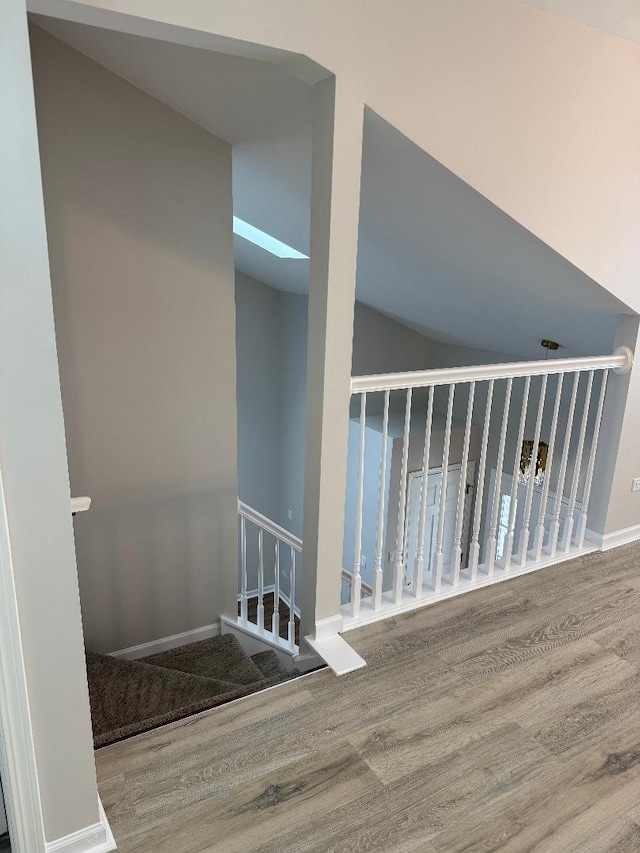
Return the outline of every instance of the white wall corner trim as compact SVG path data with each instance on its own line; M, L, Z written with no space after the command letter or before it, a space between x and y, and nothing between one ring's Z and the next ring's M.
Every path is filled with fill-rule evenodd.
M99 815L99 821L95 824L84 828L54 841L47 843L46 848L46 853L108 853L117 849L114 838L100 799L98 799Z
M109 653L113 657L131 660L142 658L195 642L219 636L221 632L219 620L218 622L188 631L158 639L131 647Z
M0 771L5 782L4 796L13 848L18 853L27 853L44 849L45 839L38 776L23 656L20 641L20 623L14 582L8 522L5 509L2 474L0 470L0 681L4 688L0 691Z
M640 540L640 525L634 525L634 526L626 528L603 535L589 530L587 531L586 538L598 546L601 551L605 551Z

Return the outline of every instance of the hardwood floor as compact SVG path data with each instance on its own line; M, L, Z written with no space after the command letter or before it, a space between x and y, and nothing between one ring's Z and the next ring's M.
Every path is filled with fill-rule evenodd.
M348 633L347 637L369 666L339 679L325 670L97 752L99 790L121 853L313 853L363 851L442 853L481 851L535 851L539 853L623 853L640 850L640 546L634 545L557 566Z

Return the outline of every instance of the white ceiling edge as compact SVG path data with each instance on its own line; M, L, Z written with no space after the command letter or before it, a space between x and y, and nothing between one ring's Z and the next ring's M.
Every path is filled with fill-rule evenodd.
M635 42L640 44L640 2L635 0L591 0L520 0L520 2L557 15L577 20L584 24L618 37Z

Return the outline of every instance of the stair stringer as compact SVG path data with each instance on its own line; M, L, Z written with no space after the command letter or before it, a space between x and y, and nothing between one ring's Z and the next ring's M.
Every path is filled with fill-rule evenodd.
M289 652L266 637L262 638L257 636L255 632L239 624L232 619L222 616L220 620L221 635L230 634L235 636L245 652L249 657L262 651L270 650L275 652L280 663L290 672L294 670L303 673L325 665L324 660L318 655L314 653L302 654Z

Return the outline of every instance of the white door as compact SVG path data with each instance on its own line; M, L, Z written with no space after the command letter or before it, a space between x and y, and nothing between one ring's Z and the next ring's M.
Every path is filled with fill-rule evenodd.
M438 525L442 486L442 468L428 471L424 543L424 579L428 580L431 576L434 564L438 535ZM409 584L413 581L414 565L418 544L421 496L423 476L421 471L409 475L405 540L405 583ZM449 467L445 501L443 548L443 575L452 574L453 541L455 534L455 524L461 472L461 464ZM462 529L462 559L464 564L467 555L470 499L466 485L473 483L475 463L469 463L466 482L462 485L465 490L465 512Z
M501 479L500 499L498 517L496 559L499 564L503 562L505 544L508 533L508 524L510 513L513 476L503 471ZM518 483L514 516L514 548L520 547L520 537L524 522L528 486ZM535 485L533 489L529 522L529 537L526 550L533 548L536 529L538 525L543 491L543 487ZM555 512L557 493L549 491L543 525L545 533L545 547ZM489 492L485 510L485 514L491 514L496 480L496 469L491 469ZM568 516L569 499L563 496L560 503L559 518L563 527ZM574 518L574 530L583 504L576 500Z

